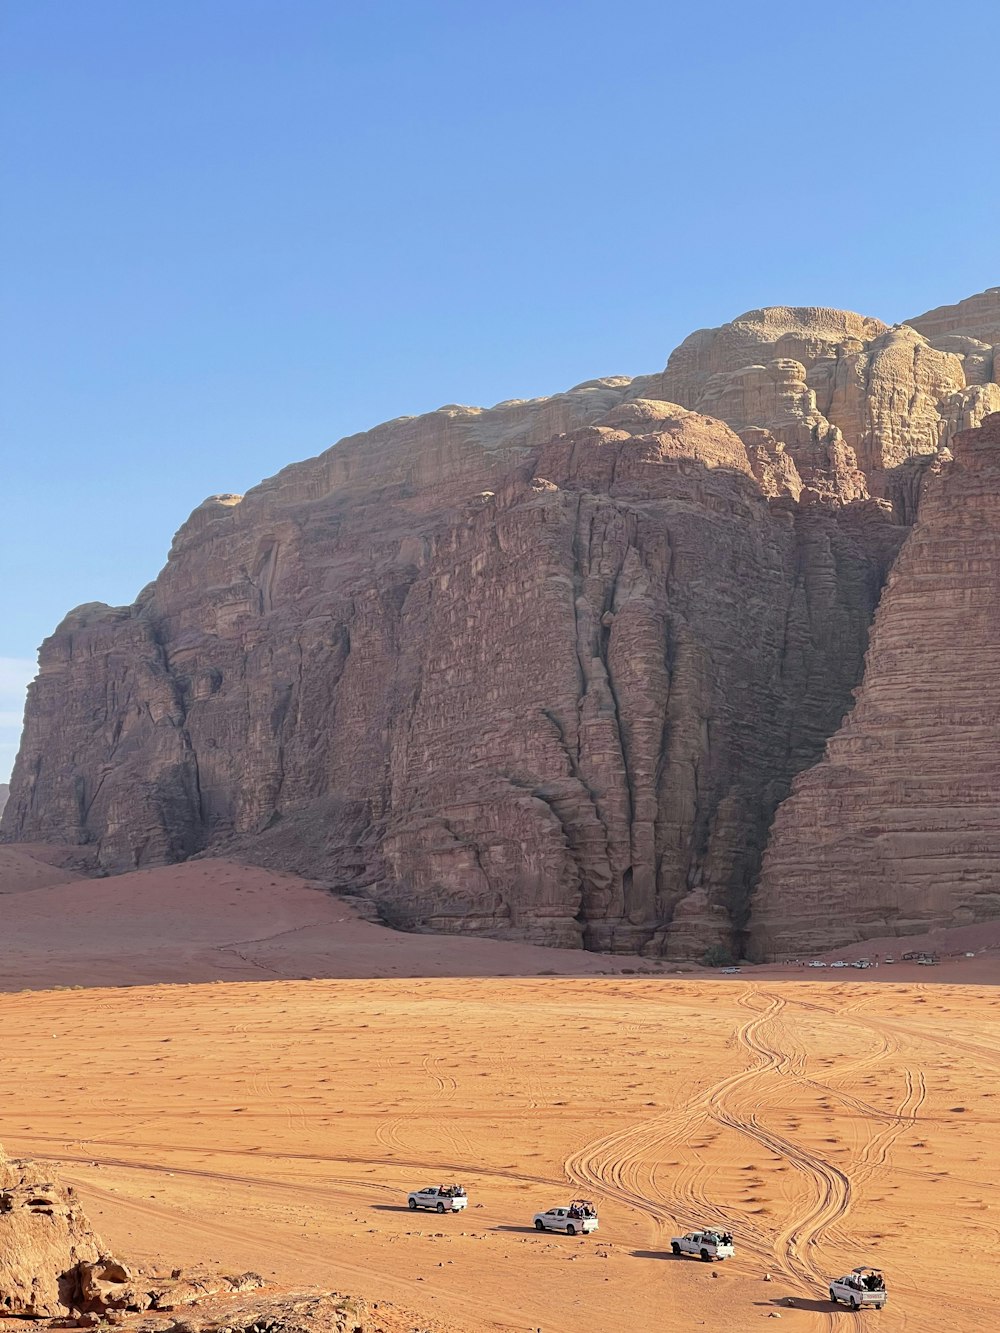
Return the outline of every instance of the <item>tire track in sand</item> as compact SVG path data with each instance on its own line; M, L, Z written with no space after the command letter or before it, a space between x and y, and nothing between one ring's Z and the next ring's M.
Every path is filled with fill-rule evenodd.
M826 1286L829 1275L812 1254L824 1235L850 1212L856 1185L866 1182L884 1165L898 1136L915 1122L926 1093L921 1075L905 1067L905 1092L894 1110L880 1109L805 1074L805 1051L797 1039L791 1044L781 1016L787 1002L777 994L761 995L753 984L738 998L741 1006L753 1012L735 1031L735 1041L751 1058L748 1067L724 1078L671 1113L598 1139L569 1156L563 1165L569 1180L642 1211L651 1219L658 1240L666 1222L696 1208L702 1221L739 1228L741 1249L777 1266L783 1274L811 1293ZM706 1194L711 1168L701 1160L685 1163L662 1189L655 1159L672 1145L690 1141L712 1123L728 1128L791 1165L807 1185L807 1199L776 1234L738 1208L719 1209ZM788 1080L839 1101L876 1126L860 1154L857 1171L850 1173L795 1140L761 1123L759 1109L769 1102L759 1085L770 1078ZM879 1038L877 1048L837 1070L841 1077L881 1063L899 1049L890 1035L851 1015L851 1019Z
M663 1189L658 1181L660 1160L672 1148L682 1144L689 1145L713 1123L726 1124L717 1109L721 1098L744 1081L758 1078L765 1069L778 1064L785 1070L791 1057L780 1051L762 1067L756 1063L692 1097L674 1111L622 1129L585 1146L565 1159L564 1171L572 1184L606 1195L645 1213L654 1224L654 1245L662 1241L668 1223L672 1229L678 1216L696 1209L702 1222L739 1228L742 1246L768 1263L773 1257L768 1235L751 1215L738 1208L722 1209L709 1198L707 1185L711 1167L701 1159L681 1164ZM744 1045L747 1028L753 1033L784 1005L775 997L764 1011L756 1012L736 1033L738 1044Z

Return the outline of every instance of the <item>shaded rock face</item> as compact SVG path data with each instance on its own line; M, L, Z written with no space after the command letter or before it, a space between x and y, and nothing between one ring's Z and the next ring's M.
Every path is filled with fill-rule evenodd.
M691 956L743 930L769 827L794 775L817 761L853 699L880 590L948 438L986 412L997 384L964 378L968 351L938 350L917 331L834 311L773 309L691 336L659 376L593 381L552 399L503 404L488 412L458 407L385 425L282 472L244 497L213 497L178 532L165 569L131 608L78 607L43 646L3 830L14 838L92 844L108 870L166 862L211 848L297 871L373 898L385 919L402 927L479 932L554 944Z
M9 794L9 785L5 783L0 785L0 816L1 816L6 805Z
M71 1309L81 1309L81 1266L99 1259L103 1248L70 1188L65 1188L47 1178L43 1167L33 1162L8 1159L0 1147L0 1316L51 1317L64 1315Z
M778 811L753 907L751 941L757 956L777 956L816 950L887 934L919 932L941 925L962 925L1000 915L1000 774L998 682L1000 678L1000 415L992 415L980 429L953 438L954 460L943 462L925 488L917 522L893 570L875 620L864 678L854 709L830 741L823 761L797 777L790 797Z

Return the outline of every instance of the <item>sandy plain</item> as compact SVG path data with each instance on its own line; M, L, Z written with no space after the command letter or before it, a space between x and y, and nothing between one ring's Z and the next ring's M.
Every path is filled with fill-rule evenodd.
M150 893L122 899L122 880L49 885L0 898L4 994L0 994L0 1139L11 1153L45 1159L78 1187L88 1212L115 1251L147 1265L211 1264L258 1271L277 1284L326 1286L406 1307L424 1328L464 1330L745 1330L779 1313L787 1329L880 1328L886 1333L990 1330L998 1325L1000 1046L996 956L936 969L880 968L879 980L756 968L726 980L700 975L598 975L630 963L497 943L392 935L289 877L204 861L173 872L146 872ZM891 1304L882 1314L834 1313L826 1297L827 1280L866 1260L886 1266ZM582 1192L600 1203L600 1233L585 1239L535 1233L531 1214ZM669 1256L674 1231L723 1221L737 1235L737 1259L717 1266ZM406 1211L408 1189L455 1178L469 1188L470 1209L454 1218ZM295 967L369 967L382 940L382 975L288 979ZM265 979L205 981L212 966Z

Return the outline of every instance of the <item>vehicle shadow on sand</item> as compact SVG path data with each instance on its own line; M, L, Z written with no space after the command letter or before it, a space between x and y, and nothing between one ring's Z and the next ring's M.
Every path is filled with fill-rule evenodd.
M794 1297L794 1298L781 1297L766 1301L754 1302L755 1306L762 1307L778 1307L784 1309L794 1309L821 1312L828 1314L832 1313L835 1307L829 1299L818 1299Z
M692 1260L692 1256L681 1254L675 1254L669 1250L656 1251L646 1250L634 1250L630 1252L635 1257L647 1259L652 1259L672 1261L681 1261L688 1260L699 1262L703 1262L696 1258Z
M494 1231L533 1234L542 1235L559 1233L547 1233L539 1230L533 1226L503 1225L499 1225L490 1229Z
M416 1213L421 1210L411 1209L405 1204L398 1205L378 1204L373 1204L368 1206L375 1211L384 1211L410 1213Z

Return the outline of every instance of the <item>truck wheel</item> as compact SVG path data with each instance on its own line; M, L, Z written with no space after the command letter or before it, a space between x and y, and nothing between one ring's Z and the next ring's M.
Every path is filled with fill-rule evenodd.
M707 1249L703 1248L700 1251L700 1255L702 1260L708 1262L711 1257Z
M680 1256L682 1252L679 1244L675 1242L672 1242L671 1247L672 1253L676 1256Z
M439 1214L443 1214L445 1210L443 1203L439 1202L436 1206L436 1210Z
M416 1200L413 1198L408 1198L408 1206L410 1210L416 1210L417 1206Z
M835 1293L831 1287L829 1294L830 1300L834 1305L838 1305L838 1299Z
M566 1234L572 1236L576 1235L576 1230L575 1226L571 1222L566 1227Z
M852 1297L850 1302L852 1310L857 1311L860 1307L860 1303L856 1299Z
M535 1229L538 1231L544 1231L545 1229L544 1223L540 1219L536 1219L534 1223Z

